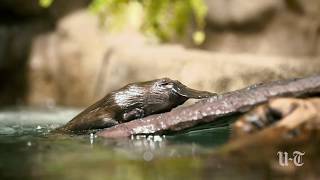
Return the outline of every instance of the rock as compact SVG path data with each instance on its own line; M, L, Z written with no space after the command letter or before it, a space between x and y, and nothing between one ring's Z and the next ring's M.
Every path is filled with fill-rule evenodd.
M203 51L186 49L176 46L167 46L132 47L128 48L114 49L108 60L108 65L100 72L103 72L104 82L99 84L101 88L97 88L97 93L101 96L107 92L120 87L130 82L141 81L167 76L185 83L190 87L203 90L209 90L219 92L234 90L250 84L259 82L305 75L315 73L318 69L304 66L301 70L303 62L296 59L273 57L266 57L247 54L236 54L210 53ZM316 60L305 60L311 63L319 64Z
M85 13L76 13L63 19L58 25L56 32L41 36L35 40L29 65L31 70L29 75L30 81L30 95L26 98L33 104L47 104L47 102L59 103L67 105L72 105L83 104L88 101L92 100L92 89L96 83L94 80L99 70L106 48L106 42L104 39L104 31L96 27L98 24L98 19L94 16L85 11Z
M195 89L219 92L229 91L241 88L254 83L310 75L320 72L319 68L320 62L314 58L298 58L264 55L258 55L251 53L236 53L232 54L220 52L210 52L201 50L184 48L180 45L158 44L151 42L140 34L129 30L117 34L109 33L104 29L99 28L98 20L95 16L85 11L79 11L63 18L59 23L56 31L37 38L34 42L29 66L31 70L29 74L29 94L27 95L28 103L34 105L44 105L49 103L74 106L86 106L103 97L106 93L119 88L131 82L144 81L162 77L167 77L178 80Z
M319 133L320 123L319 111L320 109L320 101L319 97L313 97L311 98L298 99L296 98L276 98L254 108L249 112L245 114L234 123L231 134L233 135L230 142L225 149L230 152L239 150L250 149L256 149L259 147L263 147L263 149L272 148L271 152L275 152L284 147L288 148L290 145L294 145L298 147L302 147L301 145L311 144L312 146L317 147L316 144L312 144L312 142L318 142L317 138ZM257 129L252 126L254 121L260 121L262 120L271 120L272 124L265 124Z
M320 100L319 96L314 98L299 99L297 98L275 98L264 104L256 107L252 110L244 115L236 121L233 125L233 133L235 138L250 134L256 133L267 128L281 128L289 132L295 130L306 128L310 130L313 129L320 130L320 118L319 114L320 106Z
M231 0L227 1L219 0L208 1L209 9L207 33L207 38L203 48L207 50L229 53L250 53L264 55L286 56L297 57L315 57L319 55L319 18L320 6L317 0L302 1L298 0L288 0L284 1L272 0L261 0L252 2L248 2L244 0Z
M0 90L0 105L17 103L17 101L23 102L24 95L26 91L26 83L27 81L25 76L26 72L26 62L29 55L31 44L33 37L42 32L46 31L51 28L51 24L48 23L41 20L35 20L27 23L17 24L12 24L8 25L0 23L0 83L1 83Z
M1 12L4 12L8 14L13 14L16 16L21 16L19 17L26 16L33 16L42 14L43 15L45 13L46 9L39 6L39 1L35 0L2 0L0 7Z
M53 4L48 8L43 8L39 6L39 0L2 0L0 6L0 84L1 82L0 91L0 106L21 103L23 103L28 86L26 76L27 70L26 66L28 58L30 54L31 41L38 35L54 29L56 20L71 11L80 7L87 5L89 1L87 0L71 1L55 0Z
M54 0L54 1L50 7L46 8L44 8L39 5L39 0L2 0L0 6L0 11L2 15L6 15L10 14L11 16L10 18L7 16L1 17L1 19L8 19L12 20L18 17L25 19L29 19L38 18L44 16L57 19L57 18L61 17L70 12L76 9L82 8L87 6L90 1L90 0L65 1L63 0Z
M277 0L258 0L254 1L238 0L205 0L208 7L208 15L207 20L208 18L209 23L220 26L226 26L234 24L236 25L245 24L255 21L263 20L265 17L267 15L282 8L284 2Z

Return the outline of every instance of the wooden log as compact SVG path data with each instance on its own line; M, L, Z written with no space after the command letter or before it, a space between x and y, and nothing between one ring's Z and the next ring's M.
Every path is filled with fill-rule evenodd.
M305 78L284 80L276 81L265 83L256 84L243 89L225 93L218 96L202 100L192 105L186 107L178 108L166 113L153 115L140 119L135 120L105 129L97 133L98 136L107 137L127 137L132 135L145 134L164 134L167 132L178 131L198 125L196 124L211 122L220 117L226 116L240 112L246 112L254 106L265 102L274 97L294 97L309 96L315 94L320 94L320 75Z

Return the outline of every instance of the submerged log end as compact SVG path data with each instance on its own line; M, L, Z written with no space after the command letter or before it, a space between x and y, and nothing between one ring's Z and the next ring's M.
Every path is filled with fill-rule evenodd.
M101 131L97 133L98 136L108 138L114 138L127 137L131 136L130 130L129 132L125 125L123 125L119 127L115 126Z

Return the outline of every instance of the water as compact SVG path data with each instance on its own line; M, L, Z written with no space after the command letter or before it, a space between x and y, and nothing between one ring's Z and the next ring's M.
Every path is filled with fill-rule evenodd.
M283 169L275 169L277 161L276 156L261 157L264 153L254 148L239 154L221 153L221 147L228 141L230 134L229 120L221 120L214 124L197 127L174 135L160 136L138 136L120 139L106 139L97 137L93 134L82 136L54 135L49 132L64 124L80 111L76 109L61 108L47 109L38 109L22 107L0 111L0 179L70 179L74 180L85 179L120 179L138 179L155 179L159 180L166 179L267 179L273 177L292 176L283 173Z
M174 179L178 177L194 178L199 176L198 172L202 167L199 157L210 152L213 148L222 144L228 139L229 133L229 127L218 125L215 130L200 132L196 130L192 132L188 132L174 136L137 136L121 139L106 139L97 137L93 134L83 136L55 135L50 134L50 131L64 124L79 112L79 110L65 108L43 109L22 107L18 108L11 108L0 111L0 179L11 179L15 178L20 179L55 179L59 178L68 179L102 179L107 176L110 179L148 179L152 178L159 179ZM215 136L215 141L205 141Z

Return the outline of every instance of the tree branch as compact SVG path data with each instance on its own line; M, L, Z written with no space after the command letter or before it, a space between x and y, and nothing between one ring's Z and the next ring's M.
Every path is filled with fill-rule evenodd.
M190 106L178 108L166 113L153 115L140 119L135 120L102 130L96 135L104 137L127 137L132 135L145 134L163 134L169 131L173 132L192 127L200 123L204 123L211 122L220 117L229 115L240 112L245 112L249 110L254 106L265 102L269 99L275 97L302 97L320 93L320 75L305 78L284 80L277 81L261 84L256 84L243 89L238 90L222 94L217 97L214 97L202 100Z

